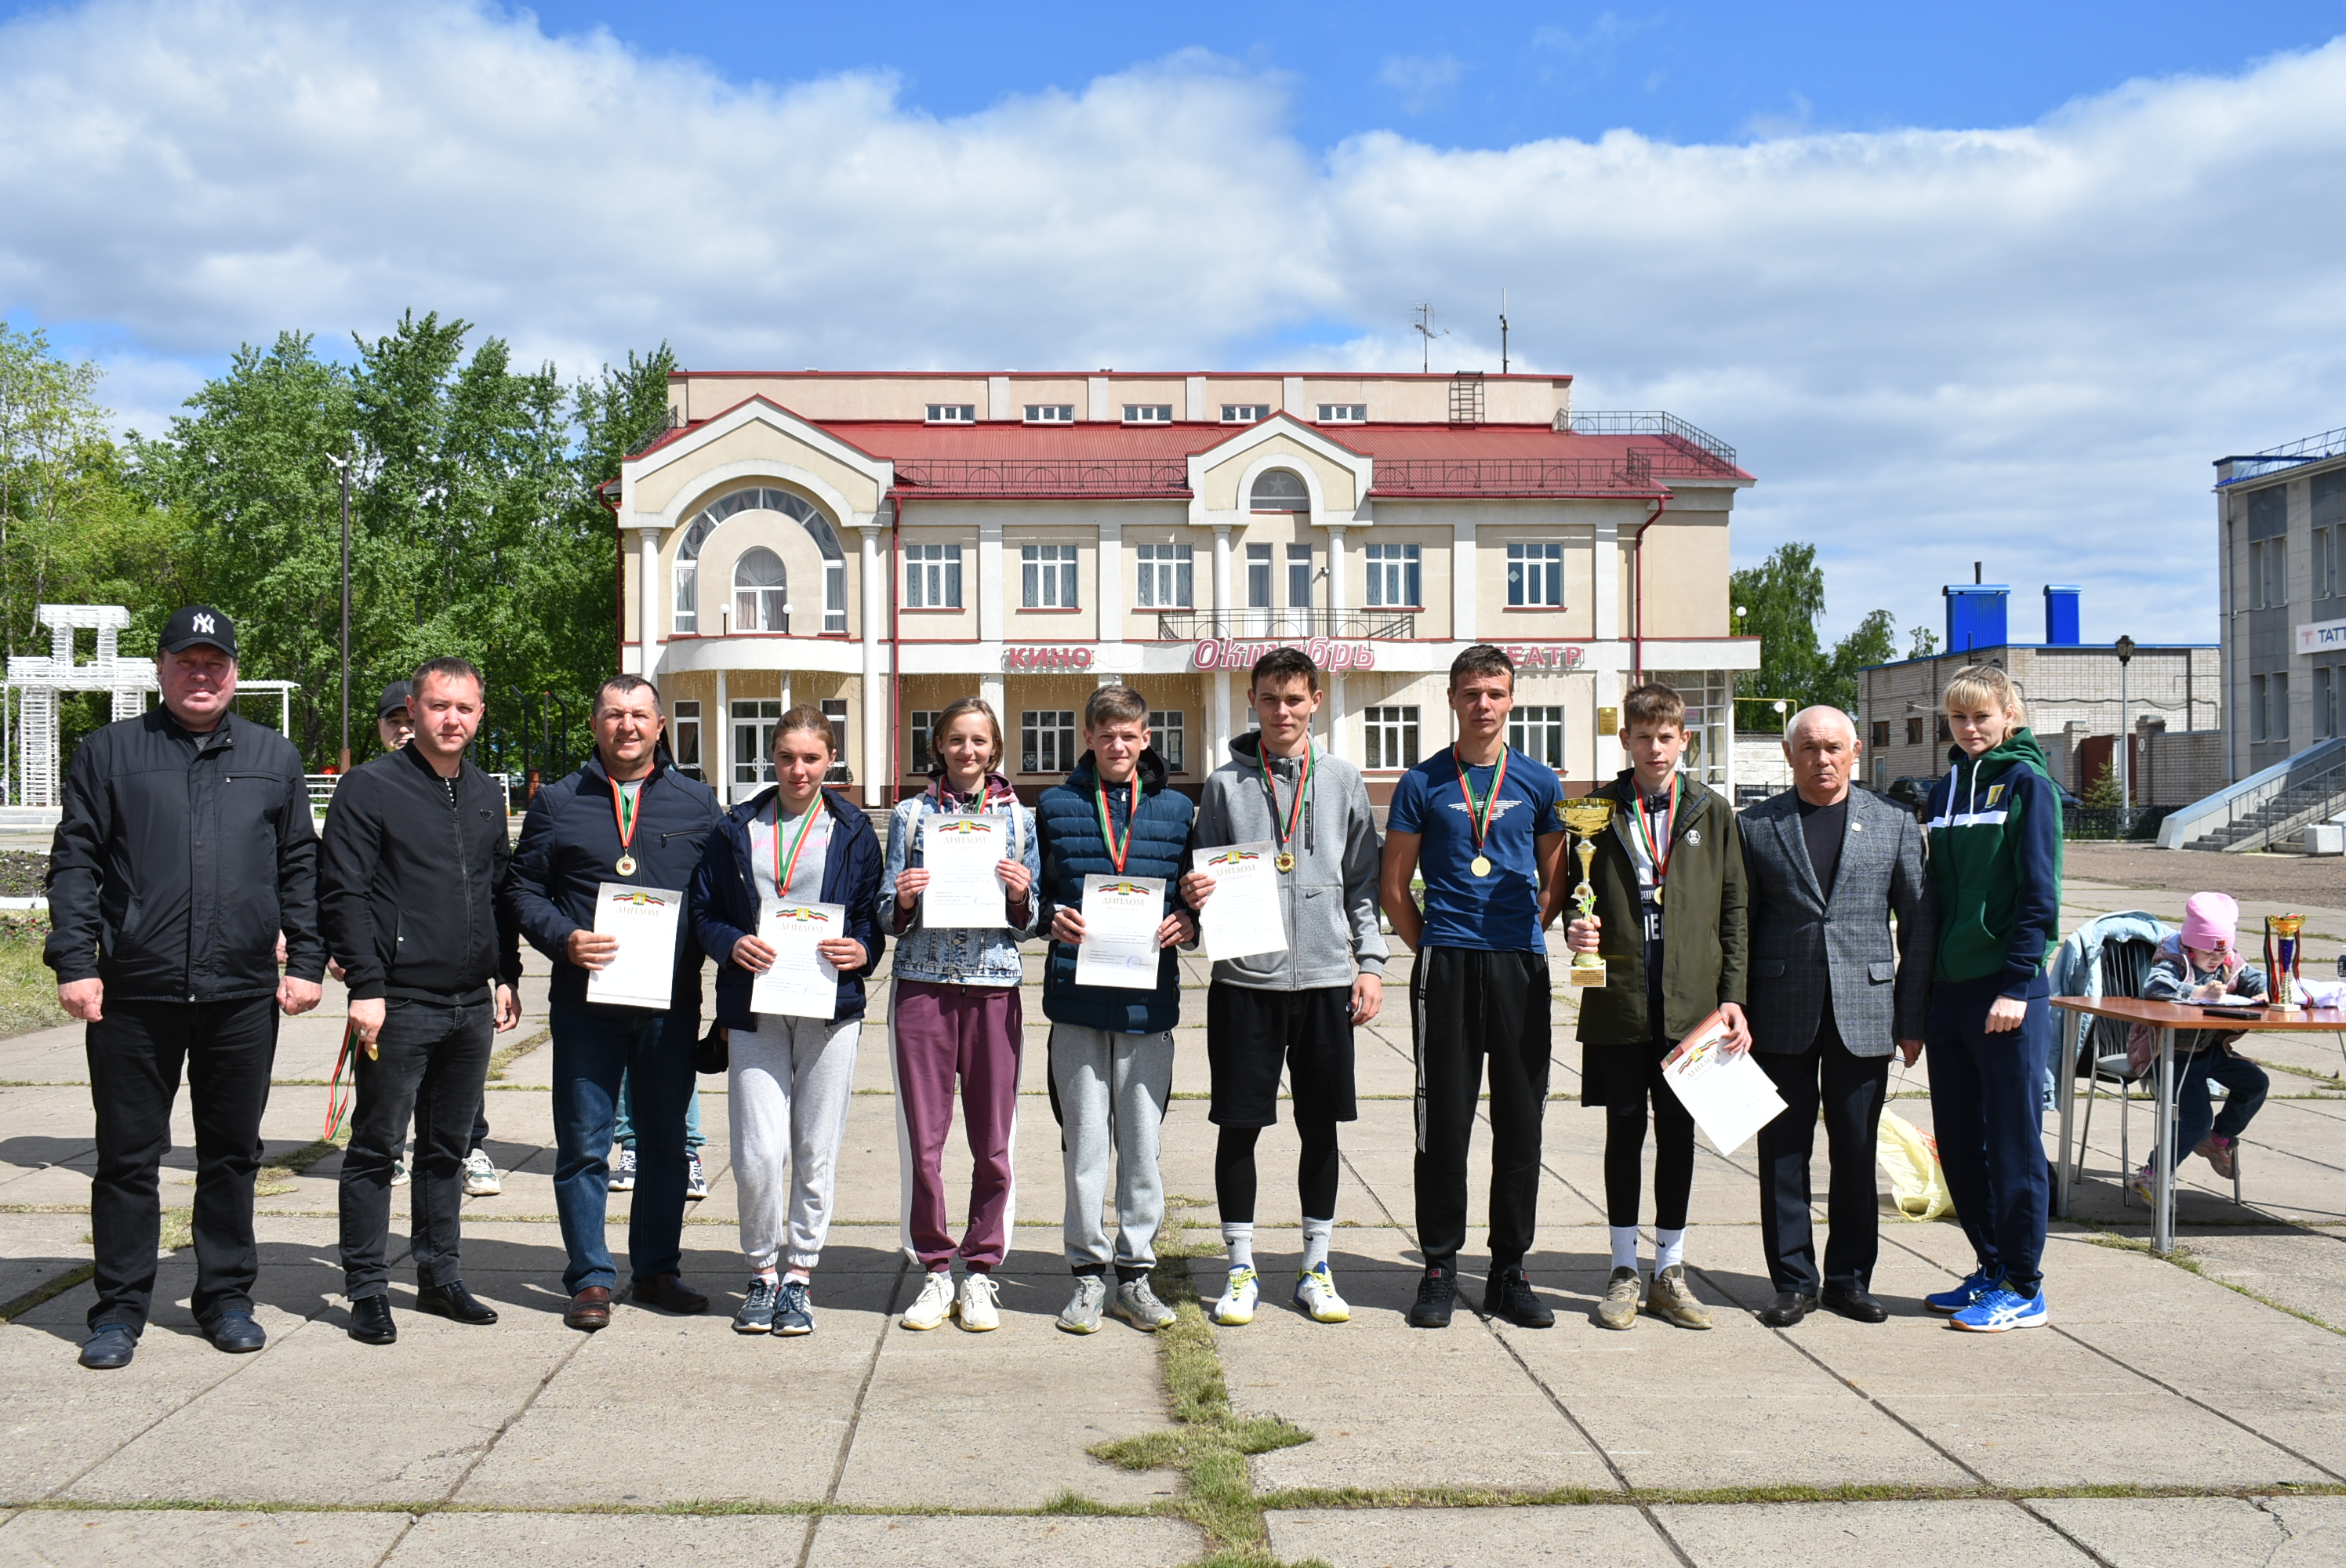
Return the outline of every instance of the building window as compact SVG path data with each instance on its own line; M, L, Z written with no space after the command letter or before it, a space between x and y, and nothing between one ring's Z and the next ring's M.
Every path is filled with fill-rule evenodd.
M1414 706L1387 706L1364 708L1365 767L1371 769L1401 769L1414 767L1420 760L1420 709Z
M823 777L826 783L842 784L852 781L852 773L849 764L849 729L846 702L842 699L824 699L820 702L821 711L829 721L832 733L835 762Z
M907 751L906 770L909 774L925 775L932 766L931 734L941 710L913 710L908 713L906 740Z
M1516 707L1509 716L1507 739L1509 746L1556 770L1564 767L1564 708L1560 706Z
M1924 744L1924 719L1919 716L1907 718L1905 731L1905 743L1910 746Z
M1253 423L1269 417L1272 411L1270 405L1256 403L1232 403L1221 405L1220 414L1221 423Z
M1876 720L1872 724L1872 744L1878 751L1888 747L1890 743L1891 726L1888 720Z
M1144 608L1188 608L1193 605L1194 558L1192 546L1184 545L1137 545L1137 605Z
M848 630L844 554L831 521L811 503L790 492L770 487L753 487L729 493L703 509L686 528L674 562L674 631L680 635L698 635L698 561L708 538L721 522L741 511L760 510L779 513L798 522L814 541L824 561L824 612L821 630L827 634L843 634Z
M935 403L926 405L926 422L933 424L954 423L971 423L975 422L975 410L973 404Z
M2271 707L2269 736L2275 741L2286 743L2290 738L2289 702L2289 675L2276 674L2268 677Z
M1075 419L1074 404L1035 404L1025 406L1025 422L1031 424L1073 423Z
M669 733L671 756L678 770L696 779L705 779L701 753L701 705L698 699L678 700L671 705Z
M735 600L732 629L738 633L789 631L786 574L779 555L761 546L745 551L737 561L734 575Z
M1943 744L1952 742L1952 734L1948 718L1943 711L1936 715L1934 738L1937 742Z
M1309 488L1300 474L1288 469L1270 469L1257 477L1250 490L1250 508L1258 512L1308 512L1310 505Z
M2250 735L2252 741L2262 742L2270 738L2270 710L2267 676L2251 676Z
M2286 606L2289 598L2286 565L2286 537L2276 537L2249 545L2251 608L2275 608Z
M1312 550L1310 545L1290 545L1287 547L1289 606L1298 608L1309 608L1312 603Z
M1559 544L1508 545L1507 549L1507 602L1510 606L1563 606L1563 546Z
M2333 738L2340 733L2337 704L2336 674L2334 667L2320 667L2314 671L2314 735L2316 738Z
M1319 405L1319 423L1364 423L1368 417L1367 405L1360 403L1324 403Z
M784 708L780 699L736 699L730 704L734 736L732 753L733 783L761 785L774 783L771 756L774 735Z
M1367 582L1366 601L1371 607L1419 607L1421 604L1421 546L1414 545L1371 545L1365 547Z
M1151 735L1151 746L1171 773L1186 773L1186 716L1183 710L1151 710L1148 716Z
M1247 602L1250 608L1269 608L1271 602L1271 545L1250 544L1246 547Z
M962 547L957 545L906 545L905 550L906 570L905 604L908 608L962 608Z
M2340 550L2346 543L2346 529L2320 528L2312 531L2311 572L2310 596L2318 600L2334 596L2339 593L2341 583Z
M1070 545L1029 545L1021 547L1022 580L1022 608L1072 609L1078 607L1077 583L1077 546Z
M1130 424L1173 423L1173 412L1171 404L1124 404L1124 423Z
M1025 710L1021 713L1021 771L1029 774L1064 774L1072 770L1078 755L1076 748L1076 713L1072 710Z

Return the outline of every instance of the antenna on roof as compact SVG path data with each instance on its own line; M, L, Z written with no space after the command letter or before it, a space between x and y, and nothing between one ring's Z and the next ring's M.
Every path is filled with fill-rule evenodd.
M1509 325L1506 311L1506 290L1503 286L1501 308L1499 315L1502 341L1502 374L1507 374L1509 370L1508 349L1508 338Z
M1411 308L1417 319L1413 324L1413 330L1420 333L1424 341L1422 346L1422 373L1430 373L1430 343L1438 336L1450 335L1447 329L1437 330L1434 326L1436 317L1434 310L1430 303L1422 302Z

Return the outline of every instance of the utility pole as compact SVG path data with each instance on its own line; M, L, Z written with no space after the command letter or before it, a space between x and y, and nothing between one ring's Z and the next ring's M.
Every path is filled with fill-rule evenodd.
M1503 287L1501 310L1499 316L1502 341L1502 374L1507 374L1509 370L1508 343L1509 324L1506 311L1506 291Z
M348 775L352 763L350 713L351 578L350 459L329 454L328 461L338 469L340 479L341 563L341 707L338 774Z
M2132 809L2131 765L2132 739L2129 711L2128 668L2136 646L2131 636L2122 635L2114 646L2121 668L2121 721L2118 740L2118 772L2121 792L2118 831L2121 838L2130 835Z

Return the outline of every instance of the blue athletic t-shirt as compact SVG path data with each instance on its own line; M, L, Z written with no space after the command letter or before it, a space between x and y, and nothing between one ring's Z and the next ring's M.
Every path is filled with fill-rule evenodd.
M1392 797L1387 830L1421 836L1420 873L1425 884L1423 945L1499 951L1544 952L1535 839L1564 830L1556 810L1561 799L1561 784L1551 769L1511 748L1482 851L1494 863L1491 876L1475 878L1470 865L1477 852L1454 749L1447 748L1403 774ZM1477 802L1488 799L1496 764L1469 769L1468 781Z

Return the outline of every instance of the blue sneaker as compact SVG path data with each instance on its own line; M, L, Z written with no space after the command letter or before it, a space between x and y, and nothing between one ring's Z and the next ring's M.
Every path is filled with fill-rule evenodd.
M1991 1333L2050 1325L2049 1309L2042 1286L2035 1298L2022 1298L2007 1285L2001 1283L1974 1304L1950 1318L1950 1327L1968 1331Z
M1982 1268L1951 1289L1925 1296L1923 1304L1929 1311L1943 1314L1958 1313L1976 1304L2002 1284L2001 1268L1993 1269Z
M806 1282L784 1281L780 1288L773 1316L773 1332L782 1337L794 1337L811 1334L815 1327L811 1309L811 1291Z

